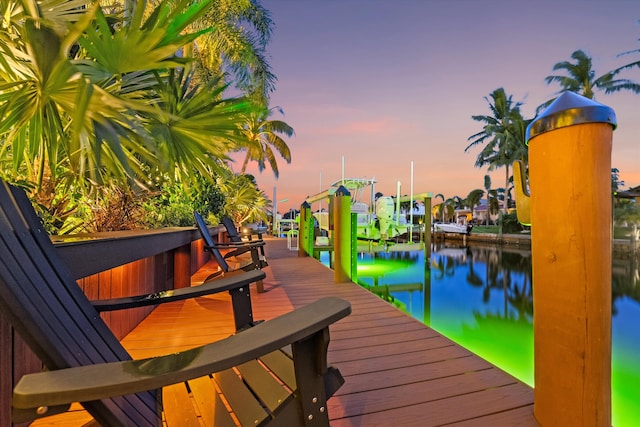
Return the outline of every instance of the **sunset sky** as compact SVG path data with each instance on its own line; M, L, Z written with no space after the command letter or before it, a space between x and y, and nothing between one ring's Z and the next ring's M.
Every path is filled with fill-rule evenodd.
M549 1L483 0L263 0L262 4L270 11L276 26L269 49L269 61L278 80L271 104L283 108L284 116L277 113L271 118L284 120L295 129L295 136L286 140L292 151L292 163L279 160L280 178L276 181L270 168L260 173L254 168L247 171L255 175L259 185L271 199L276 186L278 200L289 199L278 206L280 212L299 206L306 196L315 194L341 177L341 163L344 156L346 177L376 177L376 190L392 196L400 180L403 194L409 192L411 161L414 165L414 191L464 197L473 189L483 187L486 170L473 167L480 147L464 152L469 137L483 129L471 116L491 114L485 97L501 86L517 101L524 101L523 112L528 119L534 116L536 106L555 96L560 86L544 84L554 64L570 59L572 51L582 49L591 56L597 76L621 65L640 59L640 53L618 57L623 52L640 48L640 0L561 0ZM614 136L612 167L618 168L626 187L640 185L640 96L629 93L606 95L597 92L596 101L614 108L619 124ZM491 173L493 187L504 187L504 169ZM640 81L640 68L620 76ZM233 167L239 171L240 160Z

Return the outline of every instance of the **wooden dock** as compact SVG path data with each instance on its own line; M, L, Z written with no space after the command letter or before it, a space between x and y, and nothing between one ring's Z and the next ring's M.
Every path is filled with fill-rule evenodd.
M345 375L346 383L328 403L332 426L412 426L459 425L518 426L537 425L533 415L533 389L463 348L355 284L351 283L333 283L333 272L312 258L298 258L296 252L289 252L284 241L270 240L267 247L269 266L265 287L268 292L254 298L257 315L267 317L287 310L287 306L296 308L325 295L335 295L352 302L353 314L332 326L329 359Z
M353 283L333 283L333 272L312 258L298 258L296 252L288 250L286 239L267 239L267 277L264 283L266 293L252 293L255 318L267 320L324 296L332 295L347 299L352 305L352 314L331 327L331 341L329 349L329 362L339 368L347 381L329 401L328 408L332 427L414 426L418 427L450 425L467 426L537 426L533 413L533 389ZM228 295L217 295L189 301L172 303L159 307L122 341L135 358L175 352L223 338L234 332ZM205 268L194 276L194 285L209 274ZM54 425L64 425L52 419Z

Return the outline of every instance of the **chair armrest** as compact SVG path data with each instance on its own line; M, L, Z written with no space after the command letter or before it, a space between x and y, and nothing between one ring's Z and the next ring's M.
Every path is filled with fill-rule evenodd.
M308 337L316 337L310 341L317 342L320 347L328 345L328 329L329 325L349 315L352 309L347 301L334 297L327 297L217 342L178 353L147 359L100 364L24 375L13 390L13 407L19 410L68 404L72 402L95 400L152 390L224 370L256 358L290 344L309 343ZM317 357L301 362L323 369L317 366ZM326 351L324 363L326 367Z
M263 233L262 231L250 229L246 231L245 232L243 228L241 231L240 229L240 233L242 237L246 237L250 240L252 240L252 236L257 236L259 240L263 239L262 235Z
M224 254L224 258L228 258L238 256L251 251L253 262L257 267L260 263L260 259L264 259L264 248L265 242L261 240L254 241L233 242L223 243L217 243L210 245L205 245L204 250L230 250Z
M254 248L259 248L264 246L265 242L262 240L251 240L253 241L233 242L227 242L215 243L211 245L206 245L206 247L211 247L217 249L228 249L249 248L247 249Z
M250 271L224 277L206 282L201 285L190 287L164 291L152 294L101 300L95 300L91 302L98 312L109 311L155 305L181 300L189 299L245 287L266 277L265 273L259 270Z

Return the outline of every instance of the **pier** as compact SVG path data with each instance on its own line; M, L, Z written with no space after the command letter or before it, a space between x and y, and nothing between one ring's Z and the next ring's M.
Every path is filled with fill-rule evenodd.
M352 282L334 283L333 272L311 257L299 257L287 248L286 239L269 238L267 242L268 266L264 293L252 292L255 318L267 320L324 296L333 295L351 301L353 314L332 326L328 361L339 368L347 381L330 401L328 407L332 427L359 426L436 426L447 425L486 426L500 425L537 426L533 413L533 389ZM182 350L223 338L234 332L228 295L222 294L159 306L135 329L123 339L123 343L134 357L146 357ZM56 417L51 417L33 425L78 425L89 416L79 409L66 424ZM193 285L197 284L216 266L208 263L193 276Z
M268 291L253 298L257 318L267 318L310 302L324 295L334 295L352 302L353 314L332 326L328 360L340 369L347 382L329 402L329 412L332 426L372 426L501 425L537 426L533 413L533 390L528 386L352 282L334 283L333 272L311 257L297 257L296 253L288 251L284 240L274 239L268 241L269 265L264 288Z
M444 425L485 426L504 425L537 426L533 413L533 389L352 282L334 283L333 272L311 257L298 257L297 252L288 250L286 239L267 238L268 263L264 294L252 291L255 318L267 320L327 295L334 295L350 301L354 313L331 327L329 362L339 368L347 381L328 402L331 425L335 427L368 426L440 426ZM134 358L139 358L179 351L224 338L234 332L229 295L218 295L167 304L157 308L121 341ZM77 404L76 411L44 419L32 425L78 426L90 421L90 416ZM209 262L193 276L193 285L198 285L216 266Z

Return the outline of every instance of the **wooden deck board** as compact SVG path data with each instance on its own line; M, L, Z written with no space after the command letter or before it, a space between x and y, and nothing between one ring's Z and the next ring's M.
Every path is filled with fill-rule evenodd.
M443 426L455 423L462 425L476 422L478 418L509 412L514 408L519 408L529 405L533 398L533 392L516 384L512 384L504 387L497 387L472 393L467 393L446 398L415 404L411 406L402 406L382 411L374 407L369 408L374 412L366 412L361 415L345 418L333 419L331 423L332 427L345 427L358 426L377 427L400 426ZM516 425L521 426L537 425L529 408L529 417L523 416L521 412ZM504 424L495 424L488 422L478 421L481 426L509 425L512 421L504 419ZM329 411L335 410L336 401L330 403ZM341 404L347 406L353 402L342 400Z
M402 410L408 412L415 406L428 404L450 398L459 398L462 390L466 395L485 392L488 388L494 389L512 385L514 380L502 375L494 369L487 369L480 371L458 374L420 382L410 382L391 387L377 388L347 395L343 395L334 401L329 401L328 407L331 417L340 418L359 416L372 413ZM372 383L370 387L382 386L381 381ZM429 415L429 412L421 412L420 416ZM461 411L459 407L451 412Z

